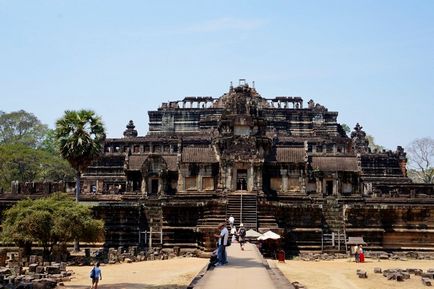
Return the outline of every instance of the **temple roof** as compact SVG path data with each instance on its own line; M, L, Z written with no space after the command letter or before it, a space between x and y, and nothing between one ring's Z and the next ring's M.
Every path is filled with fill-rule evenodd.
M301 163L305 162L305 159L306 153L304 148L277 148L276 151L276 161L284 163Z
M187 163L191 162L196 163L216 163L217 159L214 151L213 148L209 147L205 148L201 147L185 147L182 152L182 162L187 162Z
M314 156L312 159L312 165L313 169L318 169L322 171L351 171L355 172L359 171L357 163L357 157L339 156L329 156L331 157L323 156Z
M142 166L148 155L130 155L128 159L128 169L131 170L141 170Z
M133 155L129 156L128 169L129 170L142 170L143 163L145 162L149 155L147 154L145 155ZM175 155L162 155L161 157L163 158L167 165L167 169L170 171L177 171L177 156Z

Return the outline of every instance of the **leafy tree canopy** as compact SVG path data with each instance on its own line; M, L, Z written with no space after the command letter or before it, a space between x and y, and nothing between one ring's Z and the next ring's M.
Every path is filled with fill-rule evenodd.
M33 181L69 181L74 179L74 171L65 160L61 158L55 136L54 130L48 129L46 125L42 124L33 114L21 110L16 112L6 113L0 111L0 187L4 190L9 191L11 187L11 181L18 181L24 182Z
M0 187L7 191L10 190L11 182L14 181L26 182L33 181L68 181L73 180L74 171L65 160L64 160L58 155L50 153L41 149L35 149L22 144L6 144L4 145L0 145Z
M371 135L367 134L366 137L368 139L369 143L369 147L371 150L372 151L380 151L380 152L384 150L385 148L385 147L376 143L374 137Z
M351 130L350 128L347 124L343 123L342 122L341 126L345 133L348 134L352 131Z
M76 202L66 194L57 193L48 197L35 200L28 199L17 202L14 206L6 210L4 214L2 238L4 241L13 242L19 246L30 243L37 243L44 248L45 251L51 251L54 245L70 242L76 239L89 242L103 241L104 225L103 221L93 219L89 208Z
M0 144L4 144L17 143L26 145L30 147L37 148L42 142L48 130L47 125L42 124L38 118L33 114L22 110L8 113L0 112Z

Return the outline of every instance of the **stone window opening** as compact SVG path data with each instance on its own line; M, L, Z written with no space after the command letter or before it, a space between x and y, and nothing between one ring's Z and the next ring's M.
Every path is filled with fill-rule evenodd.
M139 145L134 145L133 150L134 153L139 153L140 152L140 148Z

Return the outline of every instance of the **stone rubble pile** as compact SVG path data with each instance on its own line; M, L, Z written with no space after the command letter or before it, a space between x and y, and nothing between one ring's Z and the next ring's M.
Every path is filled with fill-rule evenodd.
M409 259L428 260L434 260L434 254L429 252L399 252L389 253L381 251L366 251L365 254L366 257L374 259L387 260L396 260L405 261Z
M146 251L138 251L138 248L134 246L128 248L120 247L117 249L113 248L109 248L108 253L108 258L107 263L112 264L123 262L129 263L141 261L164 260L171 259L177 257L196 257L200 253L195 250L191 251L181 251L179 247L174 247L173 249L169 249L165 250L156 248Z
M389 253L382 251L365 251L365 257L374 259L383 260L396 260L405 261L410 259L427 260L434 260L434 254L429 252L401 252ZM345 259L351 257L350 255L343 253L325 253L305 252L301 252L298 257L293 258L297 260L308 261L325 261L330 260L341 259Z
M431 286L434 281L434 268L428 269L425 273L422 269L410 268L404 269L394 268L382 270L381 268L375 266L374 271L375 274L382 274L388 280L395 280L401 282L405 281L405 280L409 279L412 274L415 276L420 276L422 283L426 286ZM357 269L356 274L361 278L368 278L367 272L361 269Z
M339 253L308 253L303 252L297 257L299 260L306 261L318 261L325 260L323 261L339 259L344 259L348 258L348 255L347 254Z
M30 261L27 267L21 266L18 261L14 260L14 259L7 261L6 266L0 267L0 289L4 288L13 289L50 289L62 284L66 281L70 281L70 279L72 272L66 270L66 263L62 262L61 263L49 262L43 262L41 257L32 255L29 259Z

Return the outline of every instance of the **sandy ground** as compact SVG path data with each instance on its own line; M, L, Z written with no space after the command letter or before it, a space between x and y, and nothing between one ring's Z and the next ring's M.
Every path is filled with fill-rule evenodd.
M330 261L297 261L287 260L286 263L278 263L272 260L289 280L291 282L297 281L304 285L309 289L378 289L401 288L410 289L428 288L421 283L421 277L411 274L410 279L400 282L393 280L389 280L381 274L374 274L374 267L380 267L382 270L396 268L400 269L413 268L423 269L425 271L430 268L434 268L434 260L418 260L398 261L365 259L366 263L356 263L347 259L341 259ZM356 273L357 269L361 269L366 271L368 275L368 279L359 279Z
M101 267L103 279L100 281L98 289L141 289L145 288L156 289L183 289L187 287L199 271L208 263L208 259L202 258L175 258L175 259L159 261L151 261L106 265L102 264ZM65 289L81 289L90 288L91 282L89 275L92 268L91 266L70 266L66 269L74 271L71 282L65 282Z

